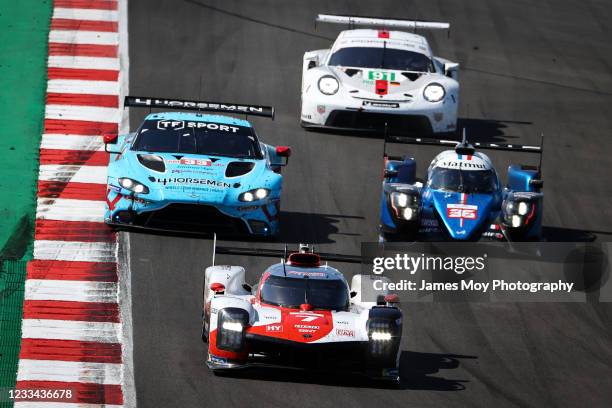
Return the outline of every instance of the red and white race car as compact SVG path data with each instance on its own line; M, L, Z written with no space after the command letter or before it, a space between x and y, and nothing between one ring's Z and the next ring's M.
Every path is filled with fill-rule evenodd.
M202 339L208 342L207 366L215 372L257 365L287 367L305 369L358 372L374 378L399 381L399 352L402 330L402 313L398 306L398 296L380 292L375 301L362 301L361 280L371 278L365 275L354 275L350 289L345 277L336 269L321 263L321 258L306 245L300 245L300 251L289 255L286 260L268 267L254 288L245 283L245 269L240 266L211 266L206 269L203 297Z

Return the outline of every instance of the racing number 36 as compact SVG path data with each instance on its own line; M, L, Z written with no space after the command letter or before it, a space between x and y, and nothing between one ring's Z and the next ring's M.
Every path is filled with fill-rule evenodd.
M463 205L459 204L457 205L448 205L447 210L447 218L471 219L477 219L477 206L469 205Z
M368 74L368 79L373 80L378 80L395 81L395 74L394 72L388 73L390 72L378 71L369 71Z

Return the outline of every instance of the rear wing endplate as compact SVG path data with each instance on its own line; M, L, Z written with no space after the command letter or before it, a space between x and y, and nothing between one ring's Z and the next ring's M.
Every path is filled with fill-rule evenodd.
M162 109L183 110L197 111L218 112L240 114L267 117L274 119L275 109L271 106L252 105L222 102L214 102L161 98L134 96L126 96L124 100L124 107L158 108Z

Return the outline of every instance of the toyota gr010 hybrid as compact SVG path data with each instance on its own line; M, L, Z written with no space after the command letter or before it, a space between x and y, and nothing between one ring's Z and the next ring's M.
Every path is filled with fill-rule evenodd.
M268 237L276 235L279 229L279 216L282 182L281 168L286 164L291 150L285 146L273 146L260 142L253 127L248 121L227 116L172 111L174 112L150 113L135 132L127 135L105 135L106 149L112 153L108 173L105 222L110 225L193 232L210 232ZM239 113L273 117L273 108L269 107L205 102L197 102L137 97L126 97L125 106Z
M465 140L465 132L463 142L437 141L441 144L456 143L455 149L441 152L431 162L427 170L427 180L421 181L416 178L416 161L409 157L393 157L385 155L384 177L380 213L380 240L429 240L434 241L457 240L536 240L540 238L543 208L541 165L535 166L511 164L508 168L508 183L504 186L489 157L476 149ZM541 146L478 144L482 148L501 150L533 152L541 153ZM391 141L402 143L418 143L435 144L432 140L392 137Z
M206 269L203 297L202 339L208 342L207 366L215 372L225 371L253 366L284 367L300 369L361 373L373 378L395 381L399 379L398 364L402 327L402 314L398 306L397 296L382 291L371 299L363 293L373 293L363 281L371 276L354 275L351 289L341 272L321 262L321 257L302 244L300 250L266 269L255 286L251 287L245 283L245 269L240 266L211 266Z
M372 29L351 29L341 32L331 48L306 52L303 59L301 106L301 125L306 128L333 128L379 130L387 127L395 133L410 133L422 135L455 132L459 102L458 64L434 56L426 38L417 34L399 31L389 31L385 28L380 30ZM319 15L317 21L347 24L419 29L424 28L449 28L449 23L419 22L414 21L326 15Z

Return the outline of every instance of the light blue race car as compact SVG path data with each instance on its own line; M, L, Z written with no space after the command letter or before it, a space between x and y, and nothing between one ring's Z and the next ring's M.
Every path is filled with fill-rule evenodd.
M225 235L272 237L278 234L282 183L281 168L287 164L291 151L287 146L273 146L261 143L249 121L226 116L200 113L165 112L148 114L136 132L125 135L105 135L106 150L112 154L108 170L105 222L113 226L196 233L214 233ZM127 96L125 106L220 112L273 117L273 107Z

